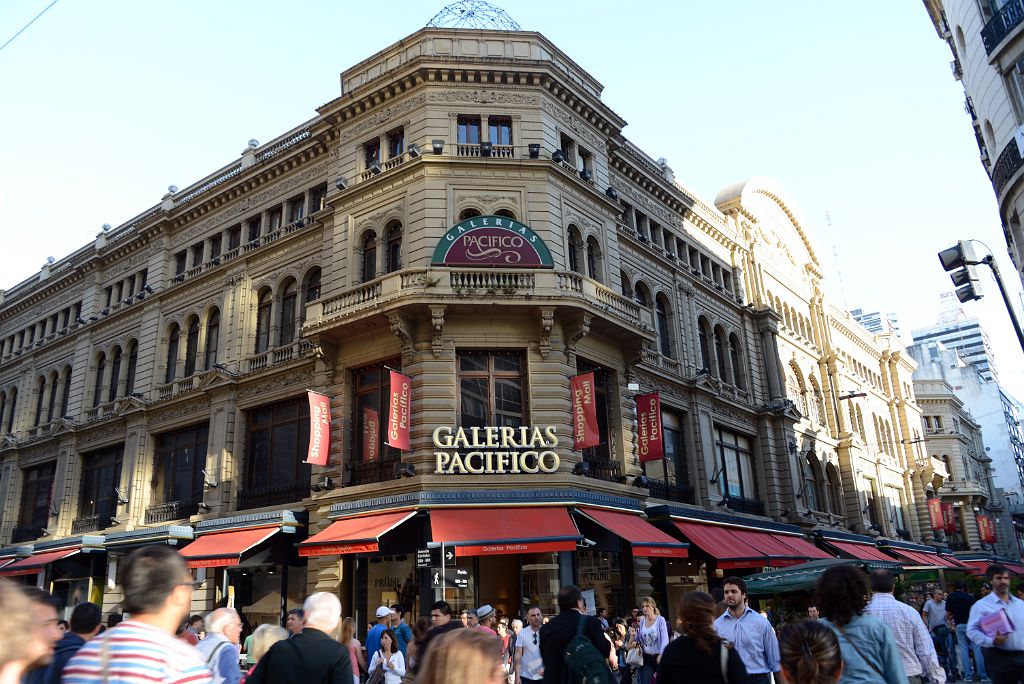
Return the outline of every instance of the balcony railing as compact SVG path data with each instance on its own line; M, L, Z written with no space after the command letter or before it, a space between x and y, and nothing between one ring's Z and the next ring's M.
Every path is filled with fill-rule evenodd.
M1024 20L1024 2L1020 0L1009 0L995 14L980 32L987 55L991 55L1002 41Z
M76 535L105 529L112 525L112 517L108 514L99 514L81 517L73 521L71 531L72 535Z
M736 512L763 516L765 509L764 503L758 500L739 497L728 496L723 498L728 508Z
M612 482L622 482L622 476L620 463L616 460L592 456L584 456L583 462L589 467L589 477L597 479Z
M254 487L239 491L237 508L240 510L254 508L295 503L309 497L310 493L310 483L307 479L297 482L292 482Z
M44 528L40 526L23 526L14 528L11 539L11 543L14 544L30 541L37 539L42 535Z
M661 480L650 479L648 482L648 487L651 497L674 502L689 504L695 504L695 500L692 488L686 485L671 483Z
M166 522L178 520L190 517L198 512L198 502L194 502L173 501L167 503L154 505L147 508L144 517L144 522L148 524Z
M485 155L482 150L482 145L464 144L458 144L456 147L457 156L464 157L482 157L489 156L495 158L515 158L514 146L510 145L491 145L489 155Z
M1000 154L992 169L992 181L996 195L1000 197L1011 179L1020 170L1024 163L1015 140L1011 140Z
M395 479L395 465L400 462L400 458L396 457L389 457L366 462L358 463L353 466L352 473L351 485L358 485L385 482L390 481Z
M313 347L312 343L304 338L299 338L290 344L272 349L247 359L247 368L250 373L283 363L301 358L309 354Z

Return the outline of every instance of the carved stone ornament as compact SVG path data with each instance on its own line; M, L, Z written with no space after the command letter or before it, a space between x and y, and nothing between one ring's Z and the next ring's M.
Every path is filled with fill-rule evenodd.
M576 362L576 346L578 342L590 332L590 327L593 317L591 313L584 313L577 321L575 326L566 338L566 352L570 366L575 366Z
M400 313L396 312L392 312L387 314L391 330L401 341L404 364L410 364L414 361L415 353L414 343L411 331L411 325L407 318Z
M551 342L550 340L553 328L555 307L540 307L539 310L541 321L539 350L542 358L546 360L550 354L551 348Z
M339 144L347 142L390 121L396 117L424 104L426 100L423 94L417 96L376 111L361 118L352 126L341 131L338 140Z
M431 312L432 346L432 352L435 358L439 358L443 352L443 340L445 305L433 305L429 307Z
M486 90L462 88L447 90L433 90L427 93L427 101L432 102L451 102L481 104L495 104L538 105L539 96L521 92L508 92L493 90Z
M384 219L391 215L401 217L403 212L402 209L402 202L396 202L388 206L367 216L359 217L357 225L360 232L368 226L382 226Z
M209 411L210 403L206 397L199 400L183 403L150 413L148 422L152 424L170 422L183 417L190 416L198 416Z
M576 138L583 140L594 150L603 149L606 143L605 138L592 130L590 124L582 121L551 101L546 98L542 100L542 108L569 129L572 131Z
M309 366L292 372L273 376L261 381L244 385L238 391L239 398L245 398L273 393L278 390L294 386L308 386L313 379L313 368Z

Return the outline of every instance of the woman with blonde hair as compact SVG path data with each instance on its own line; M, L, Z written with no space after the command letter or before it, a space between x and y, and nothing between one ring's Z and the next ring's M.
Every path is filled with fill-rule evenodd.
M501 641L491 634L471 629L454 629L432 640L415 683L418 684L505 684L506 676L501 666Z
M260 624L254 631L252 635L251 645L248 654L252 661L252 665L246 674L247 677L253 670L272 645L288 638L288 632L284 628L269 624Z
M360 671L367 671L367 664L363 655L361 642L355 638L356 626L354 619L351 617L345 617L342 623L340 642L348 648L353 676L353 680L354 684L360 684Z
M711 595L701 591L692 591L684 595L679 612L682 636L670 643L664 651L657 669L657 683L662 684L717 684L724 682L735 684L746 682L748 676L744 663L735 649L726 644L713 628L718 604Z
M640 684L652 684L662 654L669 643L669 637L667 623L660 613L654 599L649 596L641 597L640 606L642 616L636 638L642 648L643 656L643 665L638 671Z
M783 629L780 639L781 668L786 681L795 684L835 684L843 675L843 658L839 642L834 631L822 622L808 620L789 625Z
M0 643L3 647L0 651L0 684L18 684L28 664L42 653L42 646L35 634L32 604L20 587L5 579L0 579Z

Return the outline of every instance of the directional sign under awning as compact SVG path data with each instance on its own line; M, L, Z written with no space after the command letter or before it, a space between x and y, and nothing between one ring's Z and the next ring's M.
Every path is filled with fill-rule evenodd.
M416 553L416 568L418 569L435 567L441 564L441 556L439 548L428 548L426 549L418 549Z
M442 558L443 566L447 568L454 567L456 558L455 548L450 546L444 549L444 552Z
M431 586L435 589L439 589L443 587L459 589L468 589L472 579L468 569L462 569L458 568L441 570L443 568L435 567L431 569Z

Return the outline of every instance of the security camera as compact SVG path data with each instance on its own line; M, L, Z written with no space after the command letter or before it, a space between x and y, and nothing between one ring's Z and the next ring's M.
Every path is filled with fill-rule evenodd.
M596 546L596 542L588 538L583 538L579 545L588 548Z

